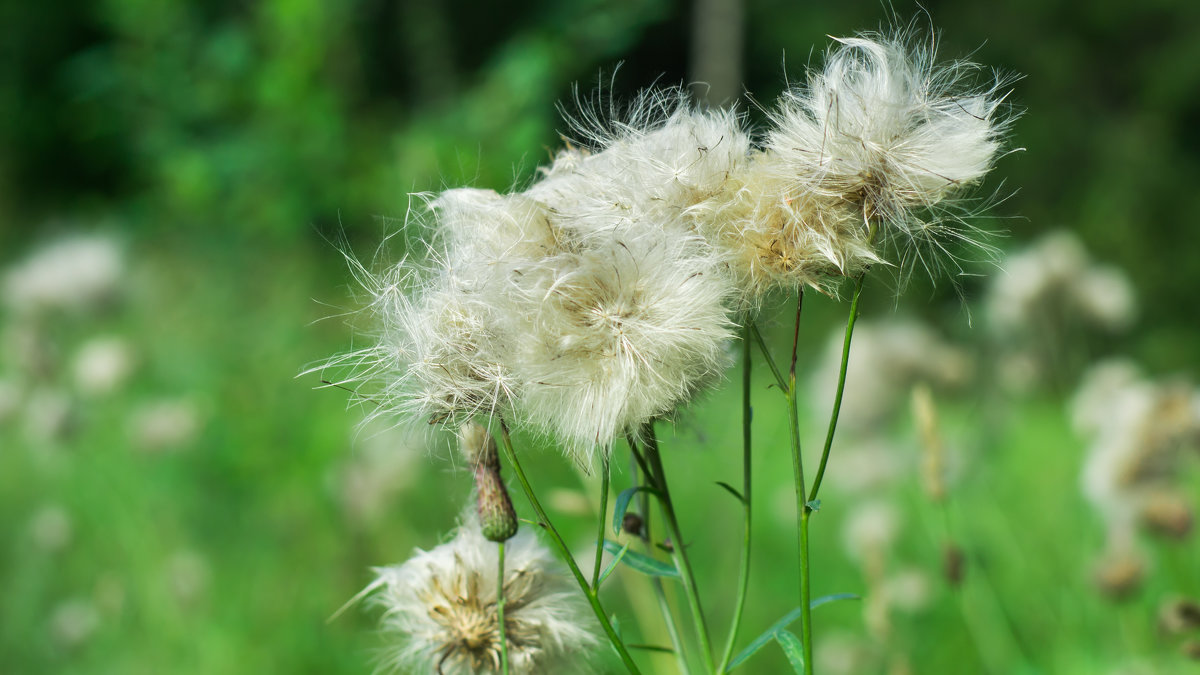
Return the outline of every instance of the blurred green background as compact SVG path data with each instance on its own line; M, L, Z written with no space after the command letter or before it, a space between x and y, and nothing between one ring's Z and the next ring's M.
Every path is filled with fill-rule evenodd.
M502 190L526 182L560 144L559 104L602 83L619 99L647 85L708 80L715 104L746 91L765 107L836 36L883 25L890 11L878 3L592 1L486 2L64 0L0 4L0 269L15 270L40 248L80 233L105 237L119 258L119 280L103 302L30 316L10 303L1 308L0 397L16 401L0 420L0 662L3 673L367 673L380 642L367 611L325 620L370 579L368 567L400 561L449 530L471 486L437 434L357 427L365 412L300 370L361 340L341 315L357 305L337 241L369 260L382 237L401 228L412 192L471 185ZM1118 603L1095 592L1089 567L1104 543L1104 528L1077 488L1085 443L1071 432L1065 402L1085 364L1102 355L1126 354L1154 375L1193 374L1200 363L1200 267L1191 257L1200 247L1193 200L1200 167L1200 3L1017 0L1006 3L925 2L943 57L966 57L1023 76L1010 99L1023 110L1011 142L1025 151L1002 158L987 189L1008 195L984 227L1007 231L999 246L1017 250L1051 229L1073 230L1092 256L1129 274L1140 306L1136 328L1118 336L1096 336L1081 327L1053 349L1070 355L1041 384L1017 396L979 386L943 402L942 418L974 455L946 507L928 502L914 478L888 488L907 525L891 556L930 573L932 599L924 609L893 621L886 644L867 636L863 604L839 603L817 612L817 633L874 641L872 660L850 672L983 673L1189 672L1176 644L1158 630L1154 614L1166 594L1200 595L1196 541L1147 543L1151 570L1140 591ZM685 414L664 449L718 636L731 613L741 514L713 481L740 482L738 391L728 386ZM783 409L764 372L756 372L758 508L755 572L742 644L794 606L795 578ZM988 276L963 280L964 301L946 285L916 284L898 299L884 281L868 286L865 317L920 316L965 346L983 343L967 314L977 318ZM865 575L843 552L838 527L850 506L831 498L815 522L815 591L864 593ZM579 502L598 488L547 449L530 467L580 550L595 525ZM129 375L109 387L81 386L82 350L99 338L120 344ZM810 371L846 306L815 297L806 309L802 366ZM622 575L609 600L633 627L648 590L642 578ZM966 582L956 588L938 577L947 537L967 552ZM781 653L768 647L743 672L785 673ZM889 429L899 444L913 442L912 422L901 414ZM806 413L810 450L824 421ZM649 672L670 672L671 660L647 657ZM901 2L891 9L905 22L921 9ZM666 639L652 620L640 629L649 641ZM782 352L786 327L767 321Z

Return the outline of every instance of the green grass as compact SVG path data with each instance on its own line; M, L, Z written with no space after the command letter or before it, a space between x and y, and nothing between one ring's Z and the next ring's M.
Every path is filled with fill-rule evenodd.
M326 620L370 579L369 567L404 560L414 546L431 547L450 529L469 492L469 476L444 458L418 457L401 491L375 520L354 520L338 498L338 481L347 461L362 454L368 439L353 430L363 415L336 389L315 389L317 376L294 377L305 365L350 346L351 332L325 303L347 304L347 276L333 248L302 246L263 251L252 242L135 241L126 300L109 315L58 319L48 335L65 362L89 334L118 334L134 344L140 365L126 387L110 396L78 400L76 424L66 439L31 442L17 419L0 424L0 648L6 673L359 673L369 671L379 642L371 613L355 608L331 622ZM1077 488L1083 445L1069 432L1062 399L1044 396L982 404L975 397L941 398L943 424L963 452L966 466L943 506L924 497L914 468L880 496L899 506L903 532L885 561L887 568L919 567L932 579L932 602L918 614L891 614L891 635L871 673L904 660L918 673L1100 673L1130 662L1146 663L1152 672L1186 672L1177 646L1154 628L1158 603L1169 594L1200 595L1200 551L1194 542L1143 541L1152 564L1143 591L1122 604L1101 598L1091 583L1091 563L1103 544L1103 530ZM741 507L715 481L740 484L740 399L732 383L683 414L675 429L660 429L666 466L716 644L722 645L735 599ZM784 403L764 367L755 367L755 532L750 594L738 650L798 603L794 519ZM855 503L827 486L813 524L813 594L867 593L863 571L844 554L840 525ZM143 453L130 444L129 415L140 404L165 397L188 399L200 410L201 432L177 452ZM629 640L667 645L646 579L622 568L606 586L604 600L617 614ZM537 489L596 494L598 477L586 477L554 452L518 434L516 440ZM815 636L856 635L870 643L861 601L841 601L815 611ZM77 645L64 646L51 629L56 610L72 599L85 600L99 612L95 630ZM39 550L30 534L30 519L45 505L59 505L68 512L74 534L62 550ZM556 512L551 512L580 557L588 557L595 521L577 514ZM966 581L956 589L941 580L942 546L952 540L967 553ZM804 326L804 338L818 345L845 309L816 302ZM180 595L169 572L181 559L201 561L198 592ZM789 666L773 643L748 662L741 673L783 673ZM825 420L804 419L806 466L815 466ZM630 485L627 448L616 447L613 493ZM670 656L640 655L650 673L671 672ZM916 440L903 419L892 432L899 448ZM686 634L688 621L680 589L670 589ZM55 386L68 387L67 372L58 371ZM829 472L839 472L836 441ZM531 512L514 489L519 511ZM395 452L422 452L399 443Z

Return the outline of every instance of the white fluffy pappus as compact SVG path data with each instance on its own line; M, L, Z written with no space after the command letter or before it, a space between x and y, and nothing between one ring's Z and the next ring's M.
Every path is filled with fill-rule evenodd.
M578 253L549 260L530 277L524 306L518 305L504 315L517 324L511 332L523 335L511 364L520 385L520 405L524 421L563 440L578 460L588 459L595 447L607 448L615 437L636 431L641 424L668 415L721 375L727 365L726 344L733 334L726 303L734 290L709 247L700 238L651 232L637 237L616 237Z
M359 399L374 405L370 417L394 414L408 414L432 422L459 422L474 415L509 411L515 385L505 362L506 340L498 331L496 296L497 289L490 276L494 270L486 265L451 267L443 255L427 272L404 260L375 274L347 253L346 258L358 283L366 291L368 303L363 311L369 316L375 329L368 346L332 358L305 372L347 373L332 384L352 386Z
M563 228L583 237L598 235L602 238L650 230L694 231L695 207L721 194L728 180L746 161L752 146L740 115L733 111L698 111L689 104L685 91L674 89L643 91L627 110L599 112L596 105L580 104L581 112L567 120L580 145L560 152L551 166L542 170L542 176L524 194L547 205Z
M866 34L852 38L839 38L820 69L810 71L807 85L787 90L771 115L773 124L765 146L785 163L798 190L858 204L871 240L896 249L902 276L918 264L933 272L946 266L959 267L959 257L952 247L955 242L987 248L962 216L961 188L979 182L992 167L1012 118L1003 102L1009 80L999 75L978 79L982 67L966 61L935 63L935 40L922 45L909 30L892 35Z
M375 569L378 578L363 591L369 603L382 609L384 634L396 641L382 652L382 667L399 672L432 672L444 675L497 674L501 672L497 593L498 546L484 538L474 514L466 516L452 539L428 551L417 550L412 558L401 564ZM531 530L525 529L507 542L505 556L505 626L510 672L516 675L589 672L586 655L598 645L591 618L581 600L558 570L559 563L541 546Z
M769 292L776 289L795 291L808 285L827 293L832 292L839 277L856 274L872 263L883 262L874 251L856 210L844 202L807 191L788 174L791 169L776 153L758 152L726 182L724 192L716 198L695 205L688 210L697 230L722 254L740 292L738 308L755 309Z

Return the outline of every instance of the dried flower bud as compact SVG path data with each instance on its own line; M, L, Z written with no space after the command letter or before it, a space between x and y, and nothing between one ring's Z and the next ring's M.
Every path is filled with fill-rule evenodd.
M923 449L922 474L924 491L932 502L942 502L946 496L946 489L944 477L944 446L939 429L937 410L931 389L927 383L923 382L913 387L911 400L913 416L920 433Z
M1200 603L1186 598L1176 598L1165 602L1160 606L1159 615L1159 626L1166 634L1178 634L1193 630L1200 629Z
M626 512L622 520L622 530L626 533L645 538L644 529L644 520L639 514L632 512Z
M1150 496L1142 507L1141 518L1147 528L1156 533L1174 539L1183 539L1191 532L1194 520L1194 515L1191 507L1186 501L1175 495L1164 493L1155 493Z
M966 564L966 559L964 551L958 546L952 543L947 543L943 548L943 575L948 584L953 587L957 587L961 585L965 576Z
M1119 600L1127 598L1137 591L1145 575L1145 566L1141 559L1131 553L1118 553L1109 555L1102 559L1095 570L1094 579L1099 590L1108 597L1115 600Z
M476 490L477 510L483 536L490 541L503 542L513 537L517 532L518 526L517 517L505 485L501 477L498 451L494 440L485 428L473 421L462 426L460 434L460 448L466 458L472 463Z

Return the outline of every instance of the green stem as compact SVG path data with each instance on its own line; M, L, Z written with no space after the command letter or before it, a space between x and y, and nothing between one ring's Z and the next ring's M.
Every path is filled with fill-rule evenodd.
M708 629L701 604L693 570L690 563L669 490L652 421L644 424L645 457L655 480L664 519L672 538L672 554L683 583L706 667L709 672L716 672Z
M861 273L855 279L855 287L846 328L834 404L818 469L808 500L812 502L816 499L821 485L828 461L842 402L847 371L852 337L858 313L858 308L864 281L865 273Z
M607 523L607 509L610 475L609 457L605 456L602 460L601 477L601 488L599 518L596 546L595 560L592 579L592 587L599 593L599 578L603 554L603 546L605 539L605 527Z
M781 392L786 394L788 390L788 383L781 373L773 357L756 325L751 324L749 329L759 347L761 352L771 371Z
M751 372L751 346L749 342L752 326L748 322L743 334L743 392L743 407L742 411L743 423L743 483L744 533L740 567L738 594L727 643L717 673L724 673L729 662L736 642L745 605L749 582L751 543L751 433L752 411L750 398L752 381Z
M673 647L679 672L683 675L690 675L690 668L682 639L674 617L674 613L665 591L661 578L654 576L650 580ZM639 491L638 496L640 509L643 520L643 530L646 552L651 557L655 556L651 533L651 523L649 494L645 491ZM640 484L653 486L653 480L639 451L635 441L630 437L626 437L635 463L632 469L636 479L640 467L643 480Z
M508 675L509 669L507 643L507 634L504 614L505 602L505 542L501 541L498 545L498 569L497 610L500 639L500 647L501 667L503 675Z
M587 599L610 642L619 655L627 670L634 675L640 675L640 671L612 625L599 600L597 593L588 583L573 557L567 545L553 525L537 497L515 453L507 427L502 419L500 423L502 444L507 458L514 470L530 503L539 519L539 523L550 535L552 541L566 562L574 578Z
M805 675L812 675L813 667L809 541L808 535L809 509L805 496L806 492L801 452L797 404L796 367L798 351L799 328L803 303L803 289L798 296L790 366L789 371L786 392L789 414L789 432L794 474L798 520L798 549L799 555L800 607L802 615L801 638L803 646Z

